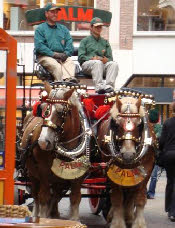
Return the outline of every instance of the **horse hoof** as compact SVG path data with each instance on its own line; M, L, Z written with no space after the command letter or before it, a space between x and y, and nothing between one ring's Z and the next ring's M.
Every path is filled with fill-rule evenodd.
M70 220L80 222L80 219L75 217L70 217Z

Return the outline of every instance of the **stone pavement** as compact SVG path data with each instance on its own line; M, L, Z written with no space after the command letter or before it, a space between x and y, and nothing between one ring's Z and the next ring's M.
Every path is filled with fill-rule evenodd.
M163 172L158 180L156 188L156 192L155 199L148 199L147 202L145 209L145 218L147 223L147 227L149 228L153 228L157 227L160 228L175 228L175 223L172 222L168 219L167 214L164 210L165 200L165 196L166 178L166 174L167 173Z
M168 220L167 213L165 213L164 208L165 187L166 185L166 175L164 171L161 176L158 180L156 190L156 194L155 199L148 199L147 202L145 209L145 217L147 225L147 228L175 228L175 221L174 223ZM82 199L80 206L80 218L81 222L85 224L90 228L107 228L108 226L106 222L101 214L98 216L92 214L89 206L88 199L84 198L86 199ZM69 200L68 198L64 198L60 203L59 207L61 213L61 217L66 218L68 218L68 212Z

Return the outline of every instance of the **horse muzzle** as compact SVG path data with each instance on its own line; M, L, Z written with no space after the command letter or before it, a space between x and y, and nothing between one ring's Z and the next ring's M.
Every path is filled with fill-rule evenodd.
M120 149L120 156L123 162L128 164L129 163L133 163L134 159L135 159L137 154L136 152L135 143L131 140L125 140L127 141L123 141L123 143Z
M38 140L39 147L43 150L48 151L50 151L54 149L53 144L48 140Z

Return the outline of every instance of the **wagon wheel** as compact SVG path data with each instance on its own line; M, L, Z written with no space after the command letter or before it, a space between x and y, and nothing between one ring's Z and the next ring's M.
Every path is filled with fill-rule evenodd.
M21 205L21 204L25 203L25 191L17 188L19 187L15 185L14 190L14 204L17 205Z
M96 198L92 197L92 199L90 196L89 198L89 203L91 211L93 214L97 215L101 212L102 208L102 198L98 197L94 197ZM101 195L102 191L101 189L87 189L88 193L89 194L93 196L94 195Z

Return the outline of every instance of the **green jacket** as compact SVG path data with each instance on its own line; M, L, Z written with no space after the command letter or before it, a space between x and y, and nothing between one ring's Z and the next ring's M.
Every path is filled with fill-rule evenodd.
M90 60L92 57L97 56L104 57L104 56L108 58L108 61L112 61L113 60L111 47L108 41L101 37L98 39L97 39L92 35L89 36L81 40L80 45L78 51L78 61L82 64L86 61Z
M57 22L55 26L50 26L46 21L38 26L35 32L34 41L35 45L35 49L36 55L41 55L48 56L52 57L55 51L56 52L65 53L69 56L71 56L74 50L71 36L70 35L69 31L65 26L58 23Z
M162 129L162 125L158 123L154 125L154 130L157 138L160 138L161 133Z

